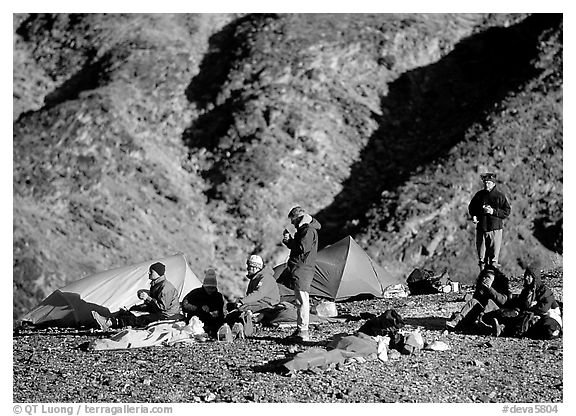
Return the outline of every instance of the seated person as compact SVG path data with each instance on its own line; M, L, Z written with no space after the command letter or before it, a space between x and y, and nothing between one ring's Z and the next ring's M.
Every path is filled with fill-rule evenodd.
M111 317L104 317L94 310L92 314L97 324L102 330L107 331L112 328L122 328L127 326L138 327L144 327L154 321L173 319L179 320L184 317L180 313L180 308L179 295L177 289L165 278L165 265L158 262L150 265L148 277L150 281L150 291L142 289L138 291L138 296L144 303L132 306L128 311L124 310L113 313ZM139 315L135 315L131 313L132 311L145 312L145 314Z
M273 307L280 302L280 295L278 286L274 278L272 268L268 266L264 267L263 259L257 255L251 255L248 259L246 264L247 270L247 277L249 281L246 291L246 296L236 301L233 307L242 311L250 310L254 313Z
M480 273L477 280L474 294L472 298L464 304L460 312L458 312L449 320L446 323L447 328L452 330L465 328L480 321L483 314L499 309L507 302L510 296L509 281L507 277L499 270L495 266L487 265Z
M246 264L247 270L247 277L249 281L246 291L246 296L234 302L229 303L227 307L229 311L226 321L231 325L237 322L243 323L245 335L250 336L252 333L252 315L275 306L280 302L280 295L278 286L274 278L272 268L268 266L264 267L263 259L257 255L251 255L248 259Z
M191 291L184 297L181 304L183 312L186 317L186 321L189 322L192 316L196 316L203 322L206 333L213 335L224 322L224 306L225 304L223 295L218 290L216 273L214 269L207 269L205 275L202 286Z
M551 290L542 281L539 263L535 263L525 268L523 288L519 295L514 296L508 301L503 309L485 315L485 321L491 323L495 336L506 335L521 337L526 336L531 338L546 339L551 339L559 337L562 331L562 323L560 307Z

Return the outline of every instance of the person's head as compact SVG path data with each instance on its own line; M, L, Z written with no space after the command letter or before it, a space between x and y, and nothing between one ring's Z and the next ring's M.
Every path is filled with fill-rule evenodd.
M306 214L305 210L301 207L300 206L296 206L292 208L288 214L288 217L291 223L296 227L297 227L299 223L301 218Z
M210 268L205 271L205 274L203 282L203 286L204 290L208 293L213 293L217 291L217 278L215 270L211 268Z
M524 274L524 285L528 287L534 287L535 283L540 282L541 276L540 265L537 263L533 263L526 267Z
M489 191L493 189L496 184L496 175L497 174L488 172L481 175L481 178L484 184L484 188Z
M260 256L256 255L251 255L247 260L246 264L248 276L251 277L258 273L259 271L263 269L264 265L263 260Z
M159 262L156 262L150 266L148 276L151 281L153 281L157 279L165 274L165 265Z
M487 266L482 272L482 278L485 283L486 281L487 286L491 286L491 285L494 281L496 274L495 270L492 266Z

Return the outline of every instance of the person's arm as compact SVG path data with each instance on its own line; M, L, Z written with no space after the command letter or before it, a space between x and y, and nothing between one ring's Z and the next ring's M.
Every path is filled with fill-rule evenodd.
M528 310L536 314L543 315L547 313L551 308L554 301L554 297L549 288L545 288L544 292L539 296L537 296L536 303L535 305L530 307Z
M283 233L283 238L282 242L284 245L290 249L293 249L294 245L294 239L286 229L285 229Z
M300 252L305 259L308 255L308 253L312 250L314 242L314 231L310 228L308 228L298 243Z
M143 303L144 304L136 304L129 308L129 311L133 311L144 312L148 311L148 307L147 304Z
M507 302L509 295L510 294L501 293L497 291L492 287L485 287L484 289L486 294L500 307L501 307Z
M493 207L493 211L492 215L502 219L504 219L508 217L510 213L511 209L510 205L505 195L503 193L500 198L496 207Z
M220 294L220 295L215 302L214 302L210 305L205 305L209 309L205 312L209 313L212 318L221 319L223 319L226 313L225 308L225 302L224 298L222 294Z
M274 300L275 297L278 297L279 302L279 296L274 296L275 292L278 292L277 284L273 277L268 277L264 276L258 283L257 288L248 295L242 299L243 306L257 303L263 301L270 303L267 299Z
M168 306L172 304L175 295L174 290L170 288L165 287L160 291L158 299L152 297L148 297L146 301L152 310L160 312L165 312L168 310ZM176 294L177 297L177 291Z
M479 195L477 192L473 197L468 207L468 211L471 217L475 217L477 218L481 213Z

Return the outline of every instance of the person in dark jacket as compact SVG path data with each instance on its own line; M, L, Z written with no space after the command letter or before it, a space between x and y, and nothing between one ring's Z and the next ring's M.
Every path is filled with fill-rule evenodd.
M499 257L502 240L503 219L506 219L510 215L511 208L506 196L496 188L496 176L493 172L480 175L484 184L484 188L475 194L470 203L468 209L473 222L476 224L476 245L480 270L486 265L499 266Z
M179 295L178 290L165 278L165 265L159 262L151 265L149 269L150 290L140 289L138 292L138 296L144 303L132 306L128 311L122 310L115 313L110 317L105 317L99 314L95 311L92 312L93 317L102 330L107 331L111 328L121 328L129 326L134 327L143 327L155 321L176 319L179 320L183 318L180 308ZM142 312L145 314L137 315L130 312Z
M505 335L520 337L526 336L531 338L550 339L560 336L562 331L562 322L560 306L552 292L542 280L539 263L534 263L525 269L524 276L524 286L519 295L512 297L502 310L490 314L491 323L496 336Z
M191 291L183 298L181 306L188 323L193 316L197 316L203 323L205 332L210 335L214 336L219 327L224 323L225 315L224 307L225 303L223 295L218 291L217 278L216 273L214 269L206 269L202 286Z
M298 341L309 341L309 325L310 311L309 296L310 286L314 276L318 245L318 231L321 227L320 223L309 215L299 205L290 210L288 217L297 230L293 237L288 230L284 229L282 242L290 249L290 253L286 268L279 277L277 281L294 290L297 313L297 330L288 338Z
M482 320L484 314L502 308L510 298L509 280L505 274L495 267L488 264L478 276L473 297L464 304L460 312L456 313L453 318L446 322L447 328L452 330L465 328Z

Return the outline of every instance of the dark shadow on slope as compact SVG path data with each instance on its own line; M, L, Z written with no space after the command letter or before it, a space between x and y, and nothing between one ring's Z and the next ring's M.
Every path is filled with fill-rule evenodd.
M365 214L370 207L377 203L383 203L388 211L387 218L393 218L395 209L395 197L388 202L382 202L383 192L393 191L403 184L418 166L429 164L447 154L450 149L465 138L465 133L472 124L484 122L486 114L492 112L507 95L518 90L540 71L531 65L531 61L538 55L538 38L545 30L559 26L563 15L537 14L529 17L519 24L506 28L492 28L484 32L473 35L457 44L454 50L436 63L407 72L390 85L389 92L381 101L382 116L377 129L362 152L359 161L353 166L340 194L336 196L333 203L315 215L323 226L320 237L322 246L338 240L347 235L354 235L366 225ZM357 225L346 225L348 219L359 219ZM383 218L380 227L385 230L387 219Z
M216 153L222 137L227 137L230 129L234 129L235 115L244 111L246 103L252 100L258 100L259 96L241 89L232 89L229 96L219 99L218 95L229 80L230 73L234 71L234 66L253 53L253 34L259 32L278 17L274 14L249 14L228 24L220 31L210 37L208 51L201 62L198 74L194 77L185 92L187 99L203 111L199 116L182 134L182 140L186 147L192 151L203 148ZM229 158L222 155L211 168L202 172L202 177L213 185L204 193L210 198L220 198L219 185L227 182L229 178L226 173ZM251 175L257 183L268 174L275 175L268 169L258 169L258 173ZM243 137L243 141L249 142L257 137ZM235 160L234 163L241 163L241 160ZM276 167L272 163L268 167Z
M257 31L259 27L267 25L270 20L278 17L274 14L249 14L228 24L221 30L210 37L208 51L205 55L200 65L199 72L193 79L185 92L186 96L189 101L197 104L200 109L205 109L211 103L215 102L218 94L221 90L222 86L226 82L234 64L246 56L249 52L249 48L246 42L250 35L245 33L245 29L253 32Z
M96 55L96 50L91 51L87 59L87 64L56 89L45 97L45 109L48 109L66 101L77 99L82 92L87 91L94 90L109 83L110 79L108 72L109 67L117 66L119 62L125 61L130 55L130 50L127 46L126 48L118 47L106 53L102 58L94 62L90 62L92 57Z

